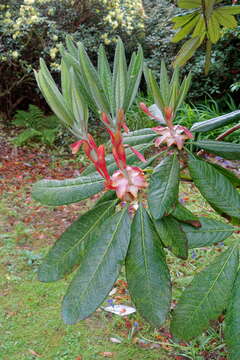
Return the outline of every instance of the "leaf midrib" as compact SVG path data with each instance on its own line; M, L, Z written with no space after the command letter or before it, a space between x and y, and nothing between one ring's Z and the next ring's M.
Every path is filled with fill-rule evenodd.
M124 210L120 218L118 224L117 222L116 228L112 235L111 240L107 246L100 260L99 261L98 265L95 270L88 282L88 284L91 284L92 282L92 281L96 275L96 274L101 266L103 262L103 261L112 245L112 243L114 240L114 238L118 230L118 229L123 217L125 214L127 210ZM80 299L84 298L85 294L88 293L89 285L85 288L85 289L81 294L79 297L79 301L80 303Z
M64 260L68 255L71 251L73 251L75 247L77 247L80 243L84 241L84 240L89 234L97 225L102 219L105 215L115 204L117 200L113 202L115 203L110 204L112 205L108 207L97 220L88 230L82 238L72 247L66 252L64 253L63 258L59 259L62 261L58 261L54 262L54 264L64 262Z
M173 187L172 186L172 182L174 181L170 181L172 176L172 173L174 173L174 165L173 167L176 158L175 155L174 155L172 159L171 166L171 167L167 180L165 188L164 186L164 191L162 199L162 202L164 202L167 196L168 194L169 196L168 192L169 188ZM166 208L166 205L164 205L164 208Z
M140 213L141 219L141 223L142 245L144 262L145 273L149 276L146 276L146 282L148 290L148 292L150 295L148 298L150 299L152 311L154 311L154 307L152 299L153 299L153 296L151 296L151 292L150 285L148 279L150 279L150 272L148 267L147 258L146 252L147 254L145 243L145 234L144 227L143 214L143 210L141 207Z
M224 263L221 270L218 274L212 285L207 292L193 312L191 317L188 318L188 321L185 322L186 328L190 321L192 324L192 319L193 319L197 311L199 311L199 307L200 309L205 300L209 295L219 278L222 274L226 266L226 265L231 257L233 253L238 245L237 243L232 249L231 253L230 254ZM210 317L208 320L210 321Z

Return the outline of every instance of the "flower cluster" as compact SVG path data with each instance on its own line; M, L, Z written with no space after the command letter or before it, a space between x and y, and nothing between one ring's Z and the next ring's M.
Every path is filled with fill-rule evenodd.
M186 127L179 125L173 125L173 118L174 116L172 107L165 107L163 117L161 119L154 115L144 103L140 103L140 109L150 117L159 121L165 120L167 126L158 126L151 129L156 132L159 136L155 141L155 146L158 147L163 144L165 144L169 147L173 145L177 146L178 150L182 150L185 140L194 138L192 134Z
M94 165L99 174L105 179L105 190L115 190L118 198L124 201L128 201L130 202L137 198L139 190L145 189L147 186L143 170L138 167L127 165L126 155L121 130L122 127L127 130L126 126L123 120L123 115L122 111L119 111L118 118L118 125L116 130L114 131L110 128L108 119L105 113L102 114L102 118L106 125L107 131L109 133L112 145L112 153L119 170L115 171L111 177L107 168L105 156L105 149L104 145L97 146L92 136L89 133L86 138L82 139L71 145L72 153L76 153L82 145L82 147L87 157ZM145 161L144 156L133 148L130 149L138 156L141 161Z

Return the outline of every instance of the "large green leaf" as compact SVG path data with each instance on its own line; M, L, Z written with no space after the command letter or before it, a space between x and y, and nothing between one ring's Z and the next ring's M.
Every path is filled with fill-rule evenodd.
M48 254L43 261L39 269L39 280L46 282L56 281L62 278L66 275L74 270L74 267L78 266L83 256L87 242L93 237L93 232L95 231L94 237L96 236L100 226L107 218L111 216L114 210L113 210L116 204L116 201L108 201L97 206L82 215L68 227L66 231L61 236L50 250Z
M219 209L224 213L228 215L233 217L240 218L240 195L227 178L223 175L214 167L210 164L206 162L199 160L190 160L188 163L190 173L195 184L198 188L203 196L215 209Z
M34 183L32 194L33 198L43 204L47 205L51 205L55 206L73 203L83 200L99 192L103 189L103 180L100 176L96 175L90 176L84 176L73 179L59 180L41 180L35 184Z
M211 153L216 154L224 158L234 160L240 160L240 144L237 144L223 141L205 140L202 140L198 141L193 141L192 144L193 144L199 148L202 149L206 150Z
M170 308L171 296L171 287L169 271L165 259L165 255L160 241L148 214L141 204L140 205L134 218L131 229L131 239L129 249L126 260L126 274L131 296L140 314L155 326L160 326L165 320Z
M231 301L227 309L226 324L225 331L224 331L226 343L227 343L229 354L229 360L239 360L240 354L240 340L239 342L240 336L240 271L239 271L236 278L233 290L231 296Z
M178 196L179 182L179 163L176 155L174 154L166 157L155 169L150 179L150 182L148 196L148 202L151 213L155 219L160 219L165 213L169 212L170 208L176 201Z
M126 134L124 134L123 139L124 143L133 146L141 144L149 143L150 142L157 137L157 134L151 129L145 128L147 129L143 129L130 132Z
M62 310L63 319L66 324L73 324L88 317L103 301L110 291L113 285L116 280L127 252L130 236L130 218L128 213L128 209L124 209L111 217L102 224L98 231L94 233L88 242L78 270L68 289L63 301Z
M210 246L223 240L227 238L233 233L234 229L231 225L223 223L217 220L205 217L199 217L198 220L200 221L201 227L197 228L187 224L182 224L181 226L187 237L188 241L188 248L196 248L201 247Z
M183 259L187 259L188 255L188 243L187 238L180 225L178 221L171 216L166 216L159 220L154 220L154 224L157 231L164 245L176 256Z
M183 293L181 298L174 312L171 326L171 330L174 335L180 339L188 340L201 334L209 325L210 320L216 319L226 307L229 299L235 278L239 260L238 249L234 246L215 258L213 262L202 271L196 275L191 283Z
M197 122L191 127L190 131L193 132L206 132L223 126L229 123L234 122L240 119L240 110L236 110L236 111L223 115L218 117L203 121L199 122Z

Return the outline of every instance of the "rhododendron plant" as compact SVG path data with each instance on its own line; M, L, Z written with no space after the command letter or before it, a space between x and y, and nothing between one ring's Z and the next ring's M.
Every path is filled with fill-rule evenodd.
M143 102L139 107L149 116L162 124L150 129L143 129L131 132L127 126L127 112L135 98L143 70L143 55L140 47L127 66L123 45L120 38L116 48L113 72L111 70L102 46L99 50L98 67L94 67L81 44L75 46L68 38L66 50L62 48L61 91L57 87L46 66L42 60L36 76L41 91L49 105L63 123L78 139L71 147L73 154L82 148L91 164L76 179L58 180L40 180L33 188L33 197L44 204L56 206L81 201L101 192L102 196L90 210L83 214L63 233L41 264L39 271L39 280L46 282L56 281L75 271L74 276L63 300L62 315L65 323L72 324L84 319L93 313L106 298L118 277L121 267L124 263L130 295L140 314L156 327L160 326L167 318L171 304L171 281L169 267L166 260L170 252L178 258L187 260L189 249L211 246L238 232L237 227L240 217L240 196L237 189L240 185L240 179L228 170L210 162L203 154L209 152L230 159L240 159L240 146L223 141L202 140L201 136L205 132L234 121L239 117L240 111L193 125L191 129L176 124L176 113L186 97L191 78L190 73L181 83L178 68L174 72L170 81L164 62L162 64L159 85L153 73L145 65L144 72L149 91L156 103L148 108ZM238 242L232 239L221 254L203 270L197 274L184 292L172 315L171 330L175 336L186 341L201 334L209 325L210 320L215 319L227 308L226 339L232 355L239 349L239 335L240 312L238 299L240 291ZM195 185L208 203L224 220L220 221L208 216L198 216L183 205L179 198L179 183L186 179ZM109 136L110 142L98 146L88 130L88 106L100 120ZM147 159L143 156L145 149L149 149Z

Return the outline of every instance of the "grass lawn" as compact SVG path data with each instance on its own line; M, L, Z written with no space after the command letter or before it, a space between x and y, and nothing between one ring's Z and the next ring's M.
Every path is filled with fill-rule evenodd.
M30 198L31 183L44 175L61 178L67 172L67 176L72 176L76 170L76 164L49 160L46 166L45 156L29 159L27 150L2 162L3 175L1 179L2 195L0 202L0 344L0 360L29 360L33 359L56 360L85 360L111 358L119 360L166 359L185 360L183 359L204 360L210 359L219 360L227 359L222 337L223 324L219 320L204 334L190 344L174 344L169 334L167 325L159 329L152 329L137 313L124 318L107 313L100 309L88 319L73 326L66 326L61 319L61 301L69 282L69 278L52 284L40 283L37 279L37 267L50 246L79 213L84 212L95 199L86 202L55 208L42 206ZM169 253L168 260L171 270L174 289L174 303L179 297L183 288L190 282L193 274L211 260L211 258L224 249L223 244L210 248L198 249L189 253L190 261L186 262L173 258ZM181 196L186 205L196 212L199 206L203 215L211 210L191 185L186 185L181 190ZM131 304L123 272L116 286L116 293L110 297L117 303ZM138 326L132 327L137 320ZM10 162L7 169L6 161ZM116 339L120 342L115 344Z

